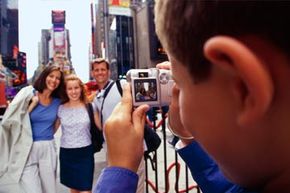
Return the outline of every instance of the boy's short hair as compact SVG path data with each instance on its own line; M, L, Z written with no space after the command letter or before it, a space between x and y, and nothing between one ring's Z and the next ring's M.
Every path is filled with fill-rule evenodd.
M106 59L102 58L97 58L91 61L91 67L92 71L94 68L94 64L106 63L106 67L109 71L110 67L109 63Z
M201 81L209 76L211 68L211 64L207 61L203 55L203 47L205 42L211 37L218 35L226 35L238 38L243 36L254 35L271 43L279 48L288 54L290 49L290 27L288 24L290 17L290 3L285 1L251 1L239 0L233 1L217 0L213 1L195 0L180 0L176 1L170 0L157 0L155 15L156 31L164 47L170 54L190 71L194 81Z

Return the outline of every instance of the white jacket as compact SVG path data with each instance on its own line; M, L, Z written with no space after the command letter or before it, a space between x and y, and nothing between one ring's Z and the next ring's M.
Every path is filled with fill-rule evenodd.
M21 89L7 108L0 126L0 193L5 191L1 190L1 188L8 184L17 184L19 181L30 152L33 143L31 127L29 115L28 110L28 105L33 95L33 86L28 86ZM7 190L4 192L13 192Z

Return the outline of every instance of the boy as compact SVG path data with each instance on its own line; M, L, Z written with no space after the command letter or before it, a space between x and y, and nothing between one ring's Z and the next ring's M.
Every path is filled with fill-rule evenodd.
M288 119L290 112L290 63L289 59L290 43L290 28L287 22L290 18L290 3L273 1L238 1L158 0L156 6L156 27L157 33L170 58L173 77L176 83L178 105L180 109L180 118L185 131L195 138L215 160L226 177L233 182L250 190L261 192L290 192L290 123ZM132 113L132 106L131 97L126 94L126 88L121 104L116 108L106 126L106 131L109 153L109 166L117 166L120 170L125 169L135 171L141 156L142 127L145 112L149 107L145 105L136 108ZM125 142L128 151L121 151L118 147ZM128 131L123 139L119 136L124 130ZM122 139L117 142L117 137ZM170 121L174 122L174 116ZM184 145L188 145L185 140Z

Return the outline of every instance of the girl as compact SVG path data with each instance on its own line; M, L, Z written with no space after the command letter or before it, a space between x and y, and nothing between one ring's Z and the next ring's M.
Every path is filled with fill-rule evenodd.
M65 80L65 91L63 102L58 111L58 120L57 124L61 124L62 132L60 148L60 179L62 184L70 188L71 193L90 193L92 189L94 168L94 156L90 130L90 121L86 106L87 102L84 85L80 79L75 75L68 75ZM95 122L98 127L100 125L98 115L99 114L95 114Z

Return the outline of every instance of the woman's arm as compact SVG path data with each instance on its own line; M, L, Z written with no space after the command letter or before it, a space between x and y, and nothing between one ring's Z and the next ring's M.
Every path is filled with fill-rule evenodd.
M55 121L54 126L54 133L56 133L58 129L59 128L61 123L60 124L60 120L58 117Z

